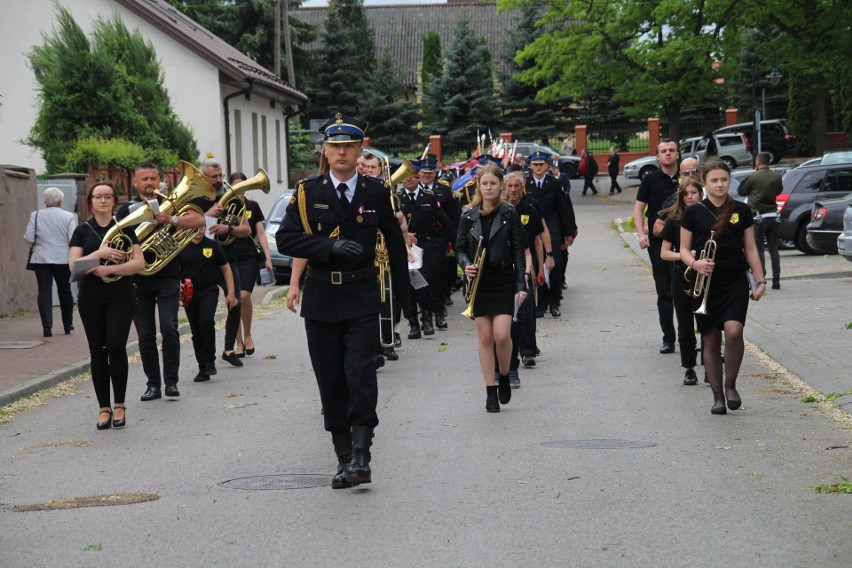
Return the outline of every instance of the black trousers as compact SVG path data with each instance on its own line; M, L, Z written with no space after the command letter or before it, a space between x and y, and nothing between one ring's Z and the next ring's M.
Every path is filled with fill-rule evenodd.
M374 428L379 422L376 412L378 393L374 359L376 341L379 331L378 314L369 314L355 319L338 322L327 322L305 319L305 327L309 352L317 381L324 412L324 426L327 431L348 431L351 426L366 426Z
M47 330L52 329L53 321L53 310L52 285L55 280L57 287L58 295L64 329L69 329L73 323L73 313L74 301L70 284L70 265L66 264L33 264L38 288L38 308L43 328Z
M513 353L512 364L514 365L518 355L525 356L535 356L537 347L535 338L536 328L535 308L532 290L530 289L525 300L518 309L518 322L513 323ZM518 331L517 342L514 336L514 328L517 327ZM517 365L511 368L516 369Z
M538 293L538 308L545 310L549 307L560 307L562 298L562 285L564 278L567 262L567 254L563 255L560 250L561 242L557 241L551 243L554 254L554 266L549 275L549 283L540 287Z
M228 261L232 272L234 284L234 291L237 303L234 307L228 310L225 328L224 351L233 351L237 335L241 321L241 305L240 294L241 286L240 273L236 261ZM227 294L227 288L223 281L222 287L226 296Z
M594 176L584 176L584 183L582 191L582 195L585 196L588 189L592 189L591 190L593 194L597 194L597 190L594 185Z
M618 171L614 173L610 173L611 184L610 191L611 194L615 192L621 193L623 191L617 181Z
M423 265L420 271L422 275L430 285L415 291L413 297L420 309L436 312L444 307L449 288L447 281L446 238L432 237L427 240L421 240L419 244L423 250Z
M215 340L215 314L218 302L219 290L215 285L204 290L194 290L193 297L190 303L184 308L192 334L192 341L196 359L200 370L204 370L215 364L216 355Z
M754 231L755 241L764 274L764 278L768 278L765 263L765 251L766 247L764 243L768 246L772 270L772 283L780 283L780 268L779 237L780 223L777 217L773 218L765 218L754 224Z
M681 263L672 263L671 280L671 291L674 309L677 320L677 337L680 350L681 366L687 369L694 368L696 364L697 343L695 333L695 324L690 287L688 296L684 291L690 285L682 278L686 267Z
M116 299L95 296L90 298L83 296L78 299L78 307L90 351L92 381L100 407L111 407L110 394L110 386L112 386L114 402L118 404L124 404L128 377L128 366L127 345L131 323L136 306L136 301L131 292Z
M663 333L663 341L674 343L676 335L673 322L674 316L674 309L672 295L671 273L669 263L660 258L662 239L656 238L649 238L650 245L648 249L657 296L657 305L660 327Z
M139 340L139 348L145 374L147 378L147 385L159 388L162 382L166 384L177 384L180 359L180 342L177 319L179 307L179 296L180 284L178 279L153 276L138 278L137 283L137 291L138 307L134 320ZM163 367L161 376L159 362L159 356L156 339L156 329L155 310L159 317L160 331L162 338Z

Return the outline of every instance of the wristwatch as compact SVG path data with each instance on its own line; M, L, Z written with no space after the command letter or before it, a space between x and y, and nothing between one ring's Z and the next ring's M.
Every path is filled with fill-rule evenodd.
M171 219L171 223L173 226L177 226L178 224L179 219L178 216L174 215Z
M553 252L551 251L546 251L545 255L549 257L551 257L553 256Z

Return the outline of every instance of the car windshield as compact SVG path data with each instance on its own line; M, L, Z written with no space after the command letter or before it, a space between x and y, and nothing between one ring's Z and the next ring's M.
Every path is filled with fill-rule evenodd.
M292 193L288 192L283 195L276 201L268 217L268 223L279 223L283 220L286 209L289 203L289 198Z

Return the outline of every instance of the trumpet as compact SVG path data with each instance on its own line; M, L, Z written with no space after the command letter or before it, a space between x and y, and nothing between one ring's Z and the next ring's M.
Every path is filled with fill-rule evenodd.
M476 294L484 268L483 264L486 257L486 249L483 245L483 237L479 236L478 242L473 262L478 268L475 277L468 284L465 291L464 298L468 305L462 315L474 320L473 310Z
M700 315L707 315L706 305L709 295L712 273L708 275L697 273L694 287L692 293L693 298L704 297L700 306L694 313ZM698 260L715 260L717 244L713 238L715 233L712 230L709 238L701 252Z
M385 238L381 231L378 231L377 236L376 253L374 263L378 270L378 279L380 290L380 301L382 308L379 313L379 340L381 345L386 348L393 346L394 306L392 288L392 279L389 262L389 253L386 246ZM383 331L391 330L387 336Z

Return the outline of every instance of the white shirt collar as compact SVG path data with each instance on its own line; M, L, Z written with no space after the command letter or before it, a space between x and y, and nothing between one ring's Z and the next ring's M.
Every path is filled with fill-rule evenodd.
M333 173L329 172L329 176L335 190L340 183L344 183L347 185L347 189L345 193L348 200L351 202L354 196L355 190L356 188L358 175L357 172L349 179L345 181L340 180L335 177Z

